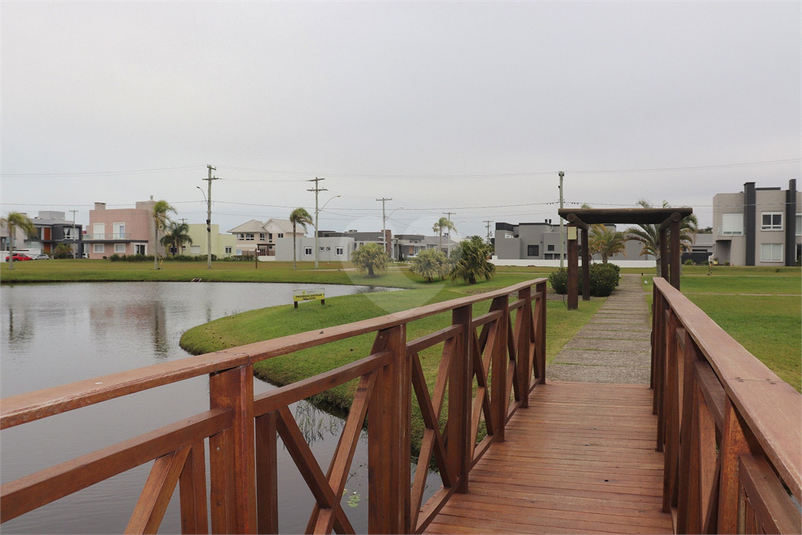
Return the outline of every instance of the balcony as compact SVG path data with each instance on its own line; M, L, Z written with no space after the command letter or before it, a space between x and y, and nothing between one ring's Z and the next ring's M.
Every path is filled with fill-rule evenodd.
M113 242L132 241L131 233L87 233L84 237L84 242ZM147 241L146 237L140 241Z

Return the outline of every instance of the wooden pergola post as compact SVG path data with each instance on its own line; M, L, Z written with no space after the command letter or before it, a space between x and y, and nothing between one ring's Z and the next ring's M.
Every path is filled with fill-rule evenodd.
M578 255L577 232L576 223L570 222L567 228L567 240L568 244L567 261L568 266L567 277L567 310L576 310L578 307Z
M673 212L666 220L662 222L658 228L659 232L661 263L661 276L668 281L675 289L680 289L680 264L681 256L680 233L680 223L683 218L682 214L678 212ZM667 233L670 240L670 245L666 235Z
M589 269L590 265L589 242L589 236L588 227L584 226L581 233L582 241L582 261L583 301L590 301L590 280Z

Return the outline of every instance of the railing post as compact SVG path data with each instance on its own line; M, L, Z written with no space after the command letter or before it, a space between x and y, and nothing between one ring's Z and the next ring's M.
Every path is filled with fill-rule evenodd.
M448 400L448 423L446 431L447 453L452 469L458 480L456 491L460 493L468 493L468 476L471 464L471 405L472 385L473 339L476 335L471 325L472 319L472 306L468 305L452 310L452 323L463 327L461 334L456 339L450 370Z
M491 356L491 374L492 378L490 399L492 418L495 425L495 440L501 442L505 441L505 432L508 401L507 392L507 369L508 365L507 348L507 342L509 311L508 313L509 296L505 295L494 299L489 311L501 310L502 314L495 324L496 334Z
M541 384L546 384L546 362L547 358L546 351L546 333L547 311L547 284L545 280L536 285L536 291L541 297L536 305L538 326L537 324L537 339L535 342L537 345L538 364L540 375Z
M256 473L258 521L258 533L263 534L278 534L278 489L277 466L277 412L271 412L256 418Z
M692 461L693 436L695 407L697 400L695 393L697 389L695 381L695 364L698 358L696 347L689 332L685 329L684 338L684 373L681 406L680 434L679 471L677 486L679 494L678 499L678 519L677 524L679 533L687 533L691 511L695 512L699 500L698 485L692 485L693 476L692 471L698 471L698 461L696 467Z
M228 474L212 474L213 485L219 489L220 482L225 482L226 494L233 493L233 496L222 496L226 503L226 530L234 529L235 533L257 533L256 517L253 393L253 372L251 364L212 374L209 383L211 408L224 408L232 410L234 414L231 430L222 433L211 449L212 471L231 470ZM213 529L217 530L223 527L213 519ZM213 517L215 508L213 503Z
M740 491L739 470L739 455L751 452L749 444L744 432L744 425L728 396L726 400L724 420L724 430L721 437L720 462L720 473L718 499L718 506L717 533L736 533L738 526L739 495Z
M406 350L406 326L402 325L379 331L372 352L389 351L393 353L392 361L379 372L369 403L368 414L369 512L369 533L409 533L411 529L410 503L411 413L411 361Z
M519 389L521 397L521 408L528 408L528 400L532 378L532 367L537 363L533 362L532 325L532 293L531 288L529 286L518 291L518 298L524 301L524 305L516 312L516 323L521 327L513 331L518 336L517 345L518 359L517 364L518 371ZM537 352L534 352L534 358L537 358Z

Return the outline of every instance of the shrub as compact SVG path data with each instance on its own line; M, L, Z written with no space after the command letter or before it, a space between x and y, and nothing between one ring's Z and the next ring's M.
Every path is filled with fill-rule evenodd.
M694 265L694 263L692 259L687 259L684 263L684 265L690 266Z
M596 297L605 297L610 295L619 284L620 276L620 267L614 264L591 264L589 269L590 287L590 295ZM564 267L551 273L549 277L549 281L556 293L561 294L567 294L567 271ZM580 272L578 293L583 293L583 281Z

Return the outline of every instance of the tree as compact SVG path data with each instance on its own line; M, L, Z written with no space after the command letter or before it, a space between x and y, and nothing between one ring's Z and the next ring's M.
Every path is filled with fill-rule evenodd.
M182 247L185 243L191 245L194 243L189 233L189 226L185 223L171 222L168 227L166 233L161 240L161 244L168 248L173 247L176 249L174 255L179 254L182 249Z
M428 282L433 282L435 278L443 278L446 274L448 270L448 260L445 254L439 250L431 248L432 249L426 249L418 253L412 260L411 271L416 274L424 278Z
M372 278L376 276L376 272L385 272L388 262L388 255L382 246L377 243L368 243L358 248L352 255L351 261L361 273L367 272L368 276Z
M441 217L433 226L433 231L438 233L439 238L438 242L438 246L441 251L442 249L442 236L444 231L456 231L457 229L451 221L445 217ZM450 234L449 236L449 243L450 241Z
M487 244L478 236L472 236L467 240L460 242L455 251L456 262L449 275L452 281L459 279L474 285L480 277L488 280L492 277L496 267L488 261L491 251Z
M640 224L636 227L630 227L625 231L626 235L625 240L628 241L632 240L640 242L642 246L641 255L649 254L655 257L656 267L658 276L662 276L661 270L660 253L660 240L659 225L655 224ZM694 242L698 229L698 221L693 213L679 221L680 233L680 248L687 251ZM654 207L647 201L642 199L637 204L644 208L649 209ZM670 204L663 200L662 208L670 208Z
M590 255L596 254L600 254L602 258L602 263L606 264L611 256L625 251L625 238L623 233L605 225L599 224L591 225L590 231L588 236L589 240L588 246Z
M289 217L289 219L293 227L293 269L296 270L297 266L296 262L297 256L296 252L297 240L296 227L301 226L306 232L307 228L307 225L313 225L312 216L303 208L299 207L292 211Z
M13 265L14 243L15 234L17 229L24 231L27 236L31 237L36 235L36 229L32 221L26 215L19 212L10 212L7 217L0 219L0 222L5 225L8 231L10 240L9 245L9 269L14 269Z
M72 253L72 248L69 244L63 243L59 243L55 248L53 255L53 259L63 259L70 258Z
M168 214L171 212L176 213L175 208L170 205L166 200L160 200L154 203L153 208L154 232L154 246L156 249L154 252L154 269L160 269L158 262L158 254L159 232L167 228L168 225L171 221Z

